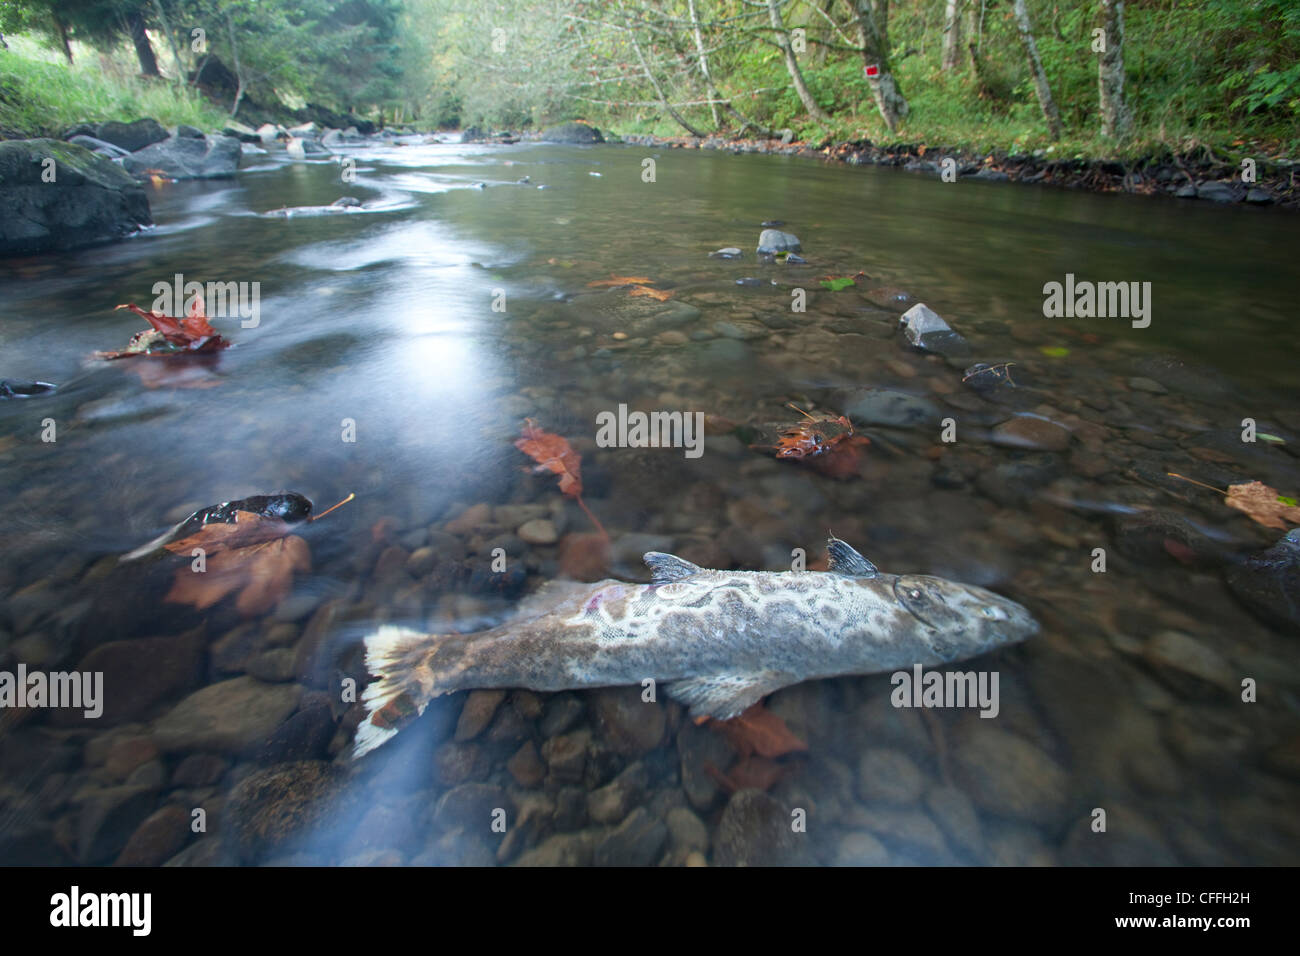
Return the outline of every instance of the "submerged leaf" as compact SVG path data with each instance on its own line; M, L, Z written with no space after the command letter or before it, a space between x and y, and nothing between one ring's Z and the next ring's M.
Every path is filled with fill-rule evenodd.
M728 740L732 747L744 757L756 754L760 757L775 758L791 753L808 751L808 745L792 733L782 719L768 710L760 700L736 717L725 721L710 721Z
M577 498L583 490L580 475L581 458L563 437L546 431L536 426L532 419L525 419L521 438L514 442L514 446L537 462L536 472L550 471L560 476L560 489L565 495Z
M237 592L236 607L243 616L251 617L266 613L289 593L295 571L309 571L311 566L310 550L305 540L294 534L248 546L220 551L205 558L206 568L199 572L190 564L177 569L172 587L163 600L172 603L189 604L201 611L214 605L230 594Z

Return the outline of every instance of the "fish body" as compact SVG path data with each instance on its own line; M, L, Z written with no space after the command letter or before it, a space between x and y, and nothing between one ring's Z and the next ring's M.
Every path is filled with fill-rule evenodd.
M422 712L433 697L458 690L520 688L543 691L638 684L651 678L698 717L732 718L773 691L808 679L883 672L956 662L1031 636L1039 627L1023 606L984 589L929 576L883 574L842 540L829 539L830 571L755 572L706 570L674 555L652 552L643 556L654 577L648 585L609 579L590 584L552 584L529 599L512 621L490 630L464 635L429 635L388 625L366 638L366 666L378 678L365 689L367 716L356 733L355 757L378 747Z

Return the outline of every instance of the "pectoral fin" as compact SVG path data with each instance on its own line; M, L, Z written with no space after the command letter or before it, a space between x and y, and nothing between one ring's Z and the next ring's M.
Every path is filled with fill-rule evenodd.
M797 681L792 675L773 672L761 672L757 674L723 675L685 679L672 682L667 689L670 696L689 707L692 718L711 717L722 721L737 716L764 697Z

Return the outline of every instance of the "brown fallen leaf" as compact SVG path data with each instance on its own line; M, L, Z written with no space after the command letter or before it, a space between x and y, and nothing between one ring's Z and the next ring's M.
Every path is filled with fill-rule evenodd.
M709 720L727 739L734 749L744 758L755 754L761 757L774 758L791 753L808 751L808 745L792 733L782 719L765 708L761 700L750 707L738 716L725 721Z
M851 435L839 441L825 454L808 460L809 467L827 477L835 479L846 479L859 476L865 448L871 444L870 439L860 435Z
M560 489L563 494L576 498L581 495L582 487L580 476L581 458L563 437L546 431L537 426L532 419L525 419L521 438L514 442L515 446L538 463L534 470L539 472L548 470L560 476Z
M125 350L95 353L97 357L111 360L139 356L168 356L180 354L188 355L214 352L228 347L230 343L219 334L207 320L202 299L196 296L184 318L178 318L144 309L132 303L118 305L116 309L128 309L146 320L152 328L135 334Z
M647 277L627 276L620 276L612 273L610 279L597 280L587 283L587 287L592 288L599 288L616 287L630 285L649 285L654 281Z
M629 295L634 296L642 296L654 298L658 301L665 301L673 297L673 292L668 290L659 290L640 285L629 290Z
M603 536L608 539L607 533L599 521L581 499L582 485L580 475L581 457L562 436L547 432L539 427L530 419L525 419L522 431L522 437L514 442L514 446L537 462L534 472L550 471L560 476L559 486L562 493L573 498Z
M237 591L236 608L244 617L254 617L268 612L290 592L294 571L309 571L311 566L310 550L305 540L294 534L274 540L219 552L206 558L206 570L198 571L187 565L177 570L173 585L164 600L171 603L189 604L199 610L207 609Z
M174 554L189 555L196 548L202 548L207 556L251 546L282 538L292 530L289 524L278 518L267 517L250 511L236 510L232 522L214 522L203 525L197 532L186 537L164 543L163 547Z

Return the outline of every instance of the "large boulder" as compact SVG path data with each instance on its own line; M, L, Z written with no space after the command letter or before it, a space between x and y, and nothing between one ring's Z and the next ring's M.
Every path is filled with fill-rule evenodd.
M546 142L570 144L586 144L603 143L604 139L599 130L582 122L568 122L542 130L541 139Z
M237 172L242 153L240 141L232 137L219 135L211 135L200 138L188 137L173 137L145 148L124 158L123 165L129 173L144 177L155 171L171 179L204 179L230 177Z
M155 119L143 118L130 123L111 121L98 124L96 137L130 152L136 152L168 138L168 132Z
M75 248L124 237L153 222L145 190L117 164L78 145L51 139L0 141L0 257L24 255Z
M63 138L71 141L76 136L89 136L108 143L127 152L134 152L168 138L168 132L155 119L143 118L130 123L111 121L99 123L82 123L72 127L65 131Z

